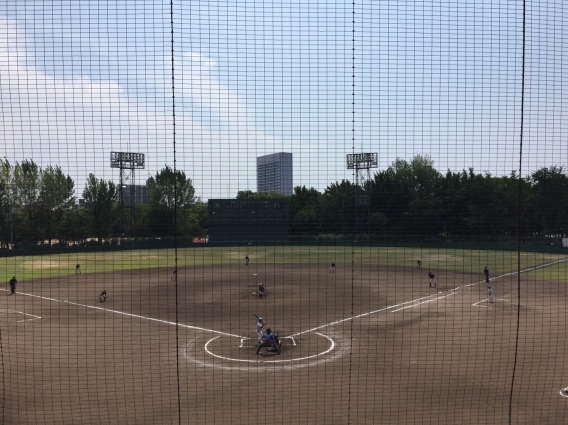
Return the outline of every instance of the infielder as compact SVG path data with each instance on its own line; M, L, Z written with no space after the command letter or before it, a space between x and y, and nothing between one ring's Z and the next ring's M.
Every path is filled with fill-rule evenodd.
M329 270L329 273L335 273L335 267L336 269L335 262L332 262Z
M492 287L489 285L487 288L487 292L490 304L491 303L495 302L494 301L492 291Z
M429 287L433 287L435 288L437 287L436 278L434 274L430 271L428 274L429 280Z
M257 322L256 327L257 340L255 346L258 347L259 347L260 344L263 337L263 333L262 330L265 323L262 318L263 317L259 317Z

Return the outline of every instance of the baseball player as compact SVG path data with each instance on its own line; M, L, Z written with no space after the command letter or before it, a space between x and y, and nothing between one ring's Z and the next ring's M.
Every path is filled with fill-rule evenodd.
M434 274L433 274L430 270L428 274L429 280L429 286L430 288L434 287L435 288L437 287L436 278Z
M492 287L489 285L488 285L487 289L488 299L489 297L489 302L492 303L494 302L492 291Z
M77 264L75 270L75 274L79 274L81 273L80 268L80 264Z
M276 339L273 337L275 336L271 334L271 330L272 329L268 328L262 338L262 342L258 347L256 352L257 356L260 352L261 348L266 347L267 347L271 348L276 351L279 356L281 353L279 345L276 343Z
M249 258L247 254L245 257L245 265L248 266L249 264Z
M484 270L485 278L485 282L489 283L489 271L487 267L485 266Z
M259 283L258 286L258 296L259 298L263 298L264 294L265 288L263 283Z
M13 276L13 277L9 282L11 293L11 294L15 294L15 289L17 282L17 280L15 276Z
M417 264L417 268L420 269L421 267L421 261L419 258L416 263Z
M335 273L335 262L332 262L329 270L329 273Z
M259 347L260 344L263 337L263 333L262 330L265 323L262 318L263 317L259 317L257 322L256 327L257 340L255 346L258 347Z
M105 289L100 293L99 297L99 301L102 302L106 302L107 294Z
M171 280L172 281L178 280L177 279L177 268L175 268L172 273Z

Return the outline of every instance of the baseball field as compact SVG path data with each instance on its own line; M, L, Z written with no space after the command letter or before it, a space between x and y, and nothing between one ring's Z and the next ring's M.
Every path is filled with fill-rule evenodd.
M564 423L567 399L561 392L568 384L568 365L563 359L568 340L565 320L568 255L522 252L403 248L339 247L237 247L215 248L205 246L179 250L130 251L2 258L0 265L5 295L0 298L2 424L254 424L502 424ZM281 356L265 348L256 356L255 314L284 341ZM488 267L494 302L490 303L483 268ZM13 276L17 277L16 295L11 295L8 281ZM261 281L267 289L264 299L254 295ZM428 272L436 274L436 288L429 285ZM98 299L103 288L108 292L105 303ZM330 263L336 262L335 273L330 273ZM177 280L171 277L177 263Z

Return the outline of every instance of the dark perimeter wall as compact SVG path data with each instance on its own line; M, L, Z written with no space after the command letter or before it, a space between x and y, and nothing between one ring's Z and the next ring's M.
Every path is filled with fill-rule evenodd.
M288 241L288 226L290 201L286 199L243 200L239 199L210 199L208 203L209 221L209 242L284 242Z

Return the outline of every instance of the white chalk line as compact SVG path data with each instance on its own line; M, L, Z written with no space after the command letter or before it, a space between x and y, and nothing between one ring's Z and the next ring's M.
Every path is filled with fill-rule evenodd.
M290 359L276 360L258 360L236 359L223 356L214 353L210 351L208 347L211 342L221 337L219 336L215 337L209 340L205 345L205 351L210 355L217 358L229 361L245 363L285 363L296 362L306 360L324 355L332 351L335 347L335 341L330 337L321 333L315 332L316 334L328 339L331 343L331 346L326 350L320 353L314 355L303 357Z
M417 306L435 301L455 295L455 293L450 293L450 294L442 296L439 296L433 299L414 304L391 311L390 313L394 313L405 309L412 308L413 308Z
M247 338L241 336L220 331L193 326L145 316L89 305L82 304L68 301L63 301L56 299L28 293L18 292L18 294L60 303L64 302L69 304L125 316L132 317L155 322L191 329L215 333L221 335L240 338ZM390 306L332 322L290 335L291 338L307 333L337 324L374 314L384 311L403 306L407 304L434 297L436 298L426 302L434 301L438 298L439 293L427 296ZM562 263L568 261L568 257L564 259L525 269L518 272L511 272L489 279L495 280L503 277L531 271ZM473 283L442 292L455 292L463 288L477 285L481 283L485 283L485 281ZM4 289L0 289L6 292L8 291Z
M91 309L98 310L115 314L146 320L154 322L177 326L189 329L198 330L216 333L221 335L239 338L248 338L234 334L200 327L183 324L165 320L124 312L117 310L109 309L102 307L82 304L69 301L63 301L48 297L28 293L18 292L19 295L22 295L46 300L61 303L78 306ZM2 290L7 292L7 290L2 289Z
M559 393L560 393L560 395L566 398L568 398L568 394L564 392L564 389L561 389Z
M191 329L215 333L224 336L240 338L240 344L242 347L244 340L251 339L249 338L225 332L188 325L150 317L120 311L106 308L67 301L68 300L63 301L53 298L21 292L18 293L21 295L61 303L78 306L111 313L150 321L160 323ZM251 362L262 362L267 363L290 362L294 361L305 360L326 354L335 348L335 341L327 336L322 334L316 333L331 341L331 347L322 353L315 355L296 359L276 361L266 361L262 360L250 361ZM290 337L282 337L285 338L292 338L294 347L296 344L294 338ZM208 353L207 345L211 340L205 345L205 349ZM210 353L212 355L218 357L216 354Z
M433 297L436 297L441 294L455 292L465 288L481 284L487 282L484 280L482 281L468 284L435 294L423 297L417 299L386 307L380 309L339 320L322 325L300 332L290 335L292 336L296 336L300 335L331 326L348 321L389 310L395 308L403 306L407 304L412 303ZM519 272L511 272L500 275L488 280L496 280L504 277L536 270L558 264L568 261L568 258L524 269ZM431 301L437 300L435 299Z
M41 319L41 316L34 315L29 313L22 312L14 310L6 309L0 309L0 312L4 312L11 313L21 314L25 316L32 316L33 318L34 319L29 319L17 320L16 323L20 323L28 321L28 322L31 321Z

